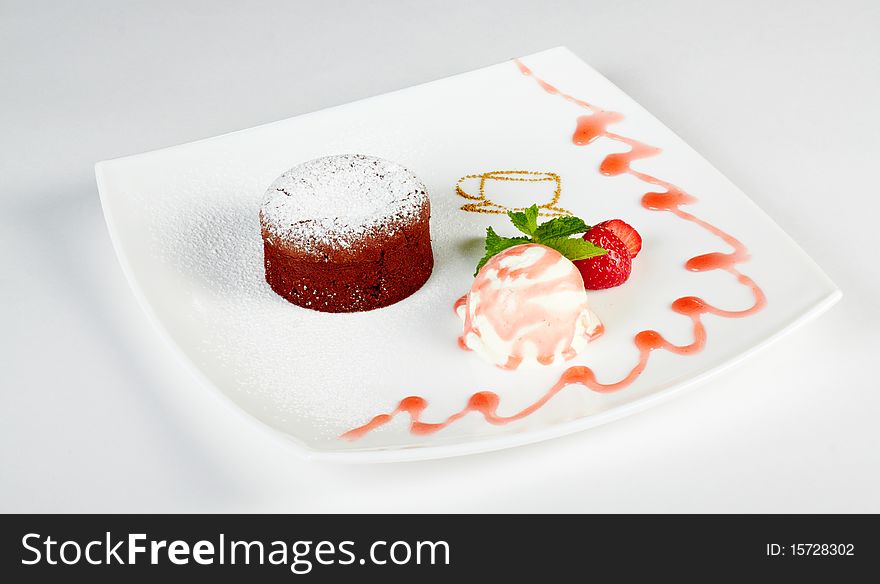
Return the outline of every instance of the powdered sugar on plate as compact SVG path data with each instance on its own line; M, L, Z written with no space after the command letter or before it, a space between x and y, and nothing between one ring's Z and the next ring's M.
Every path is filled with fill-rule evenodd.
M322 157L301 164L287 171L270 185L260 212L262 226L271 234L295 246L302 252L318 255L330 248L347 248L379 228L387 229L390 235L397 227L414 223L427 201L426 187L414 174L399 164L380 158L356 154L347 154Z

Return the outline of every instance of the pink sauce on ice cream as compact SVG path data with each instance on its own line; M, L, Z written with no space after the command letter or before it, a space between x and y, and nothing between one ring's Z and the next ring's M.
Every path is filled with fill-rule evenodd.
M515 369L522 365L549 365L560 360L568 361L584 348L589 340L601 334L601 324L589 308L583 281L576 267L556 250L537 244L525 244L512 247L491 258L476 277L470 291L455 303L455 309L464 322L463 333L459 339L459 347L474 351L501 368Z

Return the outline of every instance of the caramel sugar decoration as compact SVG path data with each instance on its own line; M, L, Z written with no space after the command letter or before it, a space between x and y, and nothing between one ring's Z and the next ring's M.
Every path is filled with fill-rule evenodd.
M551 200L538 205L541 216L555 216L572 215L569 210L559 207L557 204L561 195L561 178L558 174L551 172L520 170L498 170L477 174L469 174L462 177L457 181L455 188L456 193L463 198L478 202L461 205L461 211L492 214L504 214L510 211L523 211L526 207L508 207L491 200L486 196L485 187L487 181L528 182L555 182L555 188ZM479 179L478 194L474 195L466 191L462 185L466 180Z

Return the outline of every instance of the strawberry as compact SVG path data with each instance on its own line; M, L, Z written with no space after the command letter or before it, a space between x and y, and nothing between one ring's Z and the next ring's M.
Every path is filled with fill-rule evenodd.
M598 256L574 261L582 276L586 289L595 290L614 287L624 283L628 278L631 272L632 262L628 246L610 230L600 226L595 226L584 234L583 239L605 249L608 253Z
M627 246L630 258L635 258L641 249L642 245L642 239L638 232L631 226L625 222L619 219L612 219L597 224L597 227L601 227L610 231L620 239Z

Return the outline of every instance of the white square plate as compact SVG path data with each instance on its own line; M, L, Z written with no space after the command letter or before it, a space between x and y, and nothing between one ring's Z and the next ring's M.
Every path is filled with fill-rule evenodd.
M148 313L205 380L255 418L289 436L312 458L358 461L384 461L460 455L543 440L603 423L658 402L730 365L831 306L841 295L837 288L796 244L739 190L665 126L567 49L559 48L386 95L197 142L97 164L97 181L111 237L131 285ZM455 190L461 176L501 170L552 172L561 176L560 206L592 223L617 216L637 227L645 241L629 281L621 287L590 294L592 308L604 322L606 333L567 365L513 372L497 369L456 347L461 325L451 306L470 286L486 225L513 236L506 217L462 210L469 202ZM401 162L425 181L432 201L432 232L436 267L426 286L397 305L366 313L328 314L301 309L277 297L264 282L258 208L272 179L301 161L333 153L363 153ZM693 295L727 311L744 311L755 303L754 292L726 270L690 271L683 266L690 257L732 249L712 231L680 214L644 208L643 194L665 189L645 183L646 175L673 183L699 200L680 209L740 239L752 256L733 267L754 280L766 296L766 307L741 319L702 314L707 340L703 350L687 356L659 349L650 353L644 370L628 387L606 394L575 384L565 387L530 415L506 425L491 424L475 411L434 434L411 433L409 416L402 414L354 442L339 435L393 410L404 396L417 395L428 400L421 420L438 423L464 407L472 393L489 390L499 395L498 416L511 416L540 399L570 366L589 366L602 384L626 378L641 357L633 338L640 330L653 329L678 346L694 341L694 321L670 309L675 298ZM608 177L598 170L608 155L631 149L624 136L663 149L658 154L633 161L630 172ZM577 146L573 138L578 119L604 110L624 115L592 143ZM503 205L548 199L547 182L526 193L489 179L487 196ZM462 182L463 190L475 197L476 180Z

